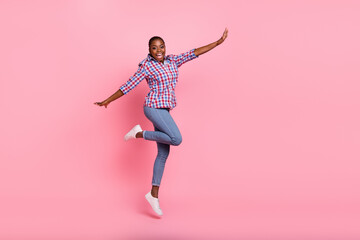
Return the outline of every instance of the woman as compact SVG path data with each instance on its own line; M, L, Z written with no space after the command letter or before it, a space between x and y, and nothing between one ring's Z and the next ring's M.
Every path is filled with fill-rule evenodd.
M138 70L127 82L122 85L118 91L102 102L95 102L94 104L107 108L108 104L131 91L135 86L145 79L150 87L150 91L145 98L144 109L145 116L154 124L154 131L143 131L138 124L125 135L124 140L127 141L131 139L140 138L157 142L158 153L154 165L151 191L144 196L146 198L155 212L160 216L163 214L159 205L158 194L159 188L165 165L170 149L170 145L177 146L183 141L179 130L169 112L176 106L175 88L178 78L178 68L183 64L211 50L223 42L227 37L228 30L226 29L219 40L205 46L191 50L185 53L178 55L165 55L166 51L165 43L162 38L157 36L153 37L149 40L149 53L146 59L140 62Z

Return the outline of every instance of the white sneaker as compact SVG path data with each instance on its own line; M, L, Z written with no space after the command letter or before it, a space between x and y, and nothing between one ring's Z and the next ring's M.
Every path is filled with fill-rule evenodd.
M150 204L152 208L155 212L157 214L162 217L163 213L159 205L159 201L158 198L156 198L151 195L151 191L145 195L145 197Z
M142 131L141 127L139 126L141 125L137 125L133 127L124 137L124 141L127 141L131 139L135 139L136 137L136 135L137 133Z

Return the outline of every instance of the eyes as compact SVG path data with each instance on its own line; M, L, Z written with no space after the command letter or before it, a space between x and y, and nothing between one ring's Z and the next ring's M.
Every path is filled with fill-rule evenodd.
M163 49L166 47L164 45L160 45L160 48ZM156 50L157 48L158 47L154 46L153 45L152 50Z

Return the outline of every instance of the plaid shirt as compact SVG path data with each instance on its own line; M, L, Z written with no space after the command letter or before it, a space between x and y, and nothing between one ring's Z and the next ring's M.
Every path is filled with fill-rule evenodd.
M129 92L143 80L146 79L150 89L150 91L146 96L144 105L153 108L168 108L173 109L176 105L175 87L178 80L178 68L183 64L197 57L194 53L195 48L185 53L178 55L169 55L164 58L164 63L159 62L153 58L149 53L147 58L139 63L139 67L135 74L125 83L119 88L125 95Z

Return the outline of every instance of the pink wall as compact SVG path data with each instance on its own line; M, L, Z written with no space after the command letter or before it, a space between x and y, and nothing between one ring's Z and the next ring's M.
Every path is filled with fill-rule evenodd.
M360 150L359 41L360 5L358 1L214 1L49 1L0 1L0 107L1 111L0 138L0 239L262 239L359 239L360 205ZM172 113L183 134L183 145L173 148L167 164L160 192L160 202L164 212L163 219L154 218L143 196L150 188L153 162L156 152L155 143L143 141L123 142L123 135L135 124L140 123L146 130L152 127L141 111L147 88L145 81L128 95L102 109L92 104L109 96L136 71L138 62L147 56L147 40L155 34L165 38L168 53L180 53L218 40L226 26L230 35L223 45L181 67L177 90L178 106Z

